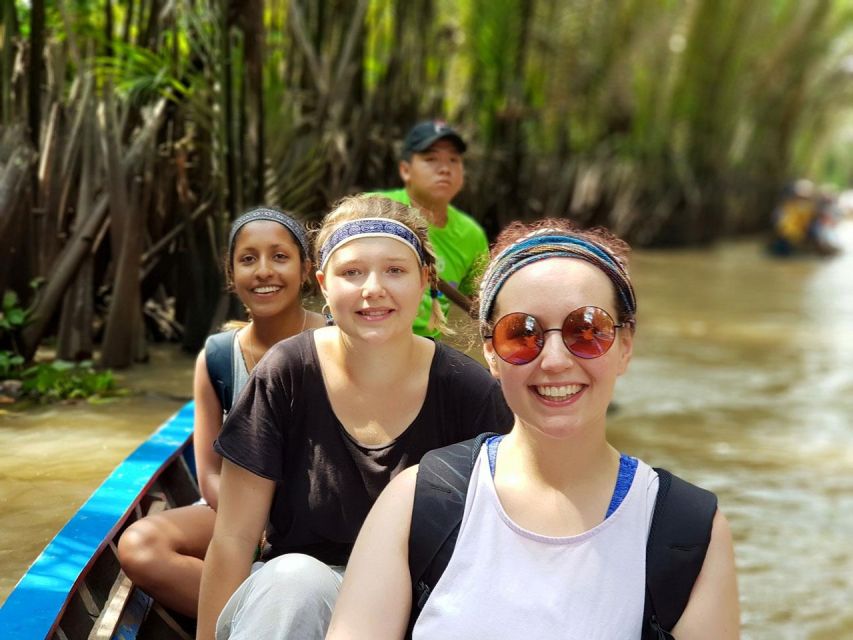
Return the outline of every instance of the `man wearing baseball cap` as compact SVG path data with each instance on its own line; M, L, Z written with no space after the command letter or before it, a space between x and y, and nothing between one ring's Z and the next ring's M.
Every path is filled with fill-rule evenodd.
M437 270L440 278L466 296L470 296L475 291L475 279L488 257L488 243L484 230L473 218L450 204L464 185L464 169L463 156L467 146L461 135L442 120L430 120L417 123L405 136L398 170L405 188L380 193L396 201L418 208L429 223L429 238L437 257ZM413 326L414 333L440 338L440 332L427 329L432 303L428 291L423 299ZM445 295L439 293L439 301L445 314L449 313L450 303Z

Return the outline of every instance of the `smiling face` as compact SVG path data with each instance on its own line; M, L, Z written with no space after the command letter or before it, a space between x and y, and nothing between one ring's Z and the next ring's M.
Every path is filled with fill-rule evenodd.
M267 220L257 220L244 225L235 239L232 263L233 283L235 292L254 318L270 317L287 312L295 305L301 305L301 285L306 277L309 264L301 259L298 245L291 233L279 223Z
M399 167L400 175L413 200L422 206L447 205L458 194L464 184L464 167L462 155L454 143L446 139L440 139L424 152L414 153L409 161L401 161Z
M316 277L337 325L342 332L352 337L359 337L373 341L381 341L393 336L412 334L411 328L427 283L426 271L419 264L414 252L402 242L390 238L366 237L353 240L335 249L329 258L324 271L318 271Z
M629 329L617 329L617 337L611 348L602 356L592 359L583 359L571 354L564 344L559 331L550 331L545 334L543 351L533 361L522 365L512 365L496 357L490 339L484 343L484 352L491 371L500 380L506 400L522 425L549 437L562 438L584 433L604 433L607 408L612 398L616 378L626 370L632 352L632 335ZM492 321L512 312L522 312L535 316L544 329L559 328L569 313L579 307L594 306L604 309L614 318L618 317L613 285L607 275L594 266L582 260L570 258L552 258L535 262L509 277L497 297Z

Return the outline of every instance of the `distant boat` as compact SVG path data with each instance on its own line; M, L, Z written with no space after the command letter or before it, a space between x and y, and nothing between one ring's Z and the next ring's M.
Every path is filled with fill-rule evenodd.
M194 622L167 611L134 585L120 568L116 553L117 540L128 526L145 515L173 507L191 504L199 498L192 447L193 403L188 403L153 434L120 464L46 547L15 587L0 610L0 635L5 640L32 640L44 638L52 640L157 638L189 640L194 637Z

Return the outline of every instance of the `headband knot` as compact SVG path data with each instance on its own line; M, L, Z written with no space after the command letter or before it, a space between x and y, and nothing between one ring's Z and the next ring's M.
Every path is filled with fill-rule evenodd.
M636 298L625 263L604 246L595 242L566 234L555 229L543 229L528 235L501 251L492 261L481 281L479 319L483 327L487 324L491 315L497 295L509 277L529 264L545 259L558 257L580 259L586 261L604 272L612 281L621 304L626 314L625 321L633 321L636 313Z
M361 238L374 237L390 238L403 243L414 252L421 266L425 263L424 251L421 242L415 233L405 225L396 221L386 218L363 218L345 222L336 228L323 244L319 252L319 269L324 270L331 255L334 251L350 241Z

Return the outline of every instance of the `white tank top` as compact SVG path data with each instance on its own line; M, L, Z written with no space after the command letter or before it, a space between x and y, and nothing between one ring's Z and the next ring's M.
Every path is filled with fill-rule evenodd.
M548 537L523 529L511 520L502 507L496 493L484 445L474 466L457 543L448 565L414 626L413 640L544 640L553 638L583 640L640 640L645 594L645 547L658 487L657 473L640 460L630 489L619 507L599 525L581 534L568 537Z

